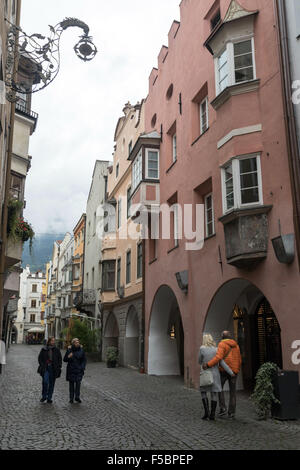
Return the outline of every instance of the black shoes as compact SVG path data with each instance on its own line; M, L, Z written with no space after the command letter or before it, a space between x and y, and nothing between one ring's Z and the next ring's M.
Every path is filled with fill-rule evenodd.
M72 400L72 399L68 402L72 404L75 402Z
M42 403L44 403L46 400L46 398L41 398L40 401Z
M225 408L221 408L218 414L219 417L225 416L227 413L227 409Z
M47 403L53 404L52 403L54 402L52 400L48 399L47 398Z
M75 398L75 401L79 403L81 403L81 402L80 398Z

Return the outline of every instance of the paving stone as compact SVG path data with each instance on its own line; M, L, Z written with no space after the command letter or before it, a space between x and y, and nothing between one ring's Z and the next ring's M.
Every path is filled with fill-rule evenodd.
M238 393L236 420L230 421L223 417L213 422L202 421L202 401L198 391L185 388L182 379L175 377L163 377L149 376L130 369L122 368L110 369L103 363L88 363L82 386L82 403L70 405L68 401L68 384L65 379L65 363L61 378L57 380L52 404L40 403L41 387L41 379L37 372L37 359L40 346L12 345L9 351L7 363L0 378L0 413L1 417L0 438L0 449L44 449L145 450L209 450L284 449L291 450L300 449L300 422L258 421L253 406L245 392Z

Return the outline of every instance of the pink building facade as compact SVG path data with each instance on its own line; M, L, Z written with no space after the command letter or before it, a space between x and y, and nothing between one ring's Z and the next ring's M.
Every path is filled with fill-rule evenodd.
M180 22L173 22L168 37L168 47L163 46L158 57L158 67L152 70L149 80L149 93L145 103L145 134L141 136L130 157L136 182L132 197L133 202L157 211L160 203L171 208L170 239L163 239L161 223L158 240L153 234L145 243L145 364L147 373L158 375L183 375L187 386L197 387L199 374L197 359L203 333L211 333L218 342L223 329L230 329L240 344L243 357L243 369L239 379L239 388L251 388L258 368L263 362L272 361L285 369L298 370L294 342L300 339L300 325L298 310L300 299L298 257L294 241L293 208L284 120L275 13L272 0L204 0L182 0L180 7ZM183 221L187 210L185 205L191 205L194 231L196 229L196 206L201 204L204 243L194 244L194 249L187 249L188 238Z

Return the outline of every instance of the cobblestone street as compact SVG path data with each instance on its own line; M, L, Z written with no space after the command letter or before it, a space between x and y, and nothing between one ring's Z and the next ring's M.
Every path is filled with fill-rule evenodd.
M0 411L1 415L0 440L2 450L11 449L48 449L163 450L264 449L268 450L283 449L300 449L300 422L259 421L245 393L238 393L238 406L236 419L232 421L223 418L213 422L205 422L201 420L202 409L201 396L197 391L184 388L182 380L174 377L158 377L141 374L133 370L123 368L109 369L102 363L88 363L82 386L82 403L70 405L68 401L68 385L65 379L65 363L61 378L57 381L52 404L40 403L41 391L41 379L37 372L37 357L41 347L35 346L12 345L10 349L4 371L0 377Z

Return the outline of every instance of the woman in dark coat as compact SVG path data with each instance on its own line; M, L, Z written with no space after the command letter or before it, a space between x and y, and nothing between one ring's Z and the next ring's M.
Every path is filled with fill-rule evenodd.
M75 394L75 401L81 404L80 395L80 387L86 365L86 359L84 351L80 344L78 338L73 338L71 347L70 345L64 357L64 362L67 362L67 370L66 379L69 383L70 403L73 403L74 399L74 392Z
M52 403L52 397L54 389L55 384L55 380L61 375L62 362L62 358L60 350L55 346L55 337L50 337L47 342L47 345L42 348L39 354L38 359L39 365L38 369L38 373L42 376L43 380L42 387L42 397L40 401L43 402L47 401L48 403Z

